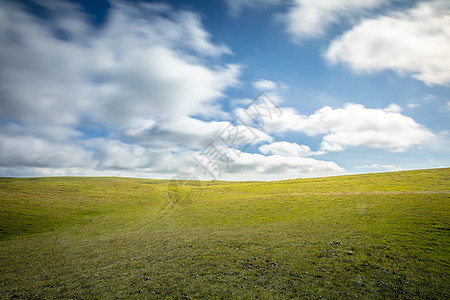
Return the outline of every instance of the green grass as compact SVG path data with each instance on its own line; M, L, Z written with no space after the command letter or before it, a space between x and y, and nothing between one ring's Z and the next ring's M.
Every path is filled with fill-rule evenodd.
M393 298L408 299L448 299L450 295L450 168L269 182L203 182L201 186L170 188L171 198L167 197L169 181L120 178L0 178L0 298L5 299L14 298L35 299L63 298L70 299L187 298L315 298L335 299L350 298L379 299Z

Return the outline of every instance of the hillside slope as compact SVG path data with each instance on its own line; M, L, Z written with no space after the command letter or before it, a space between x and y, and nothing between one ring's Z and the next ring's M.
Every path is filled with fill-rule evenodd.
M168 181L124 178L0 178L0 298L138 298L161 297L179 298L222 297L228 298L257 297L353 298L357 296L371 299L388 298L449 298L450 236L450 168L440 169L267 182L203 182L199 185L176 187Z

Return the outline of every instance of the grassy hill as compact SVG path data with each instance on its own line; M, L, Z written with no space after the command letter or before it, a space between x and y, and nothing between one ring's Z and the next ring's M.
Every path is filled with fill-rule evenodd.
M126 298L294 298L354 298L449 299L450 292L450 168L440 169L267 182L204 182L200 185L177 187L164 180L154 180L119 178L0 178L0 298L15 298L121 299Z

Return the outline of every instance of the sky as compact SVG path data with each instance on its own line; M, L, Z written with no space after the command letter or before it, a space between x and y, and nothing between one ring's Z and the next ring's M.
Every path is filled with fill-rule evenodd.
M21 1L0 0L0 176L118 176L152 178L171 178L182 174L205 180L275 180L442 167L450 167L450 2L445 0L366 0L294 0L134 1L127 0L95 1L32 0Z

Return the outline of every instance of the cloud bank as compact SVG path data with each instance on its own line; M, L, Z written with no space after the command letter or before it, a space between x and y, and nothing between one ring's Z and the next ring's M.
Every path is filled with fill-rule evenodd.
M293 108L285 106L277 83L268 79L252 80L253 88L268 93L269 106L246 99L235 99L235 103L245 104L231 111L220 106L230 90L240 85L243 66L234 62L231 49L213 37L203 26L199 15L190 11L178 10L165 4L113 1L105 22L100 26L93 26L79 5L71 2L50 0L36 2L46 13L46 19L30 14L22 4L11 1L0 1L0 176L98 175L169 178L180 172L200 172L200 178L211 179L196 163L195 159L212 143L216 143L220 151L229 155L221 179L279 179L343 174L347 171L335 162L313 158L354 147L366 147L395 152L405 151L434 137L431 131L401 113L400 106L394 105L384 108L367 108L356 103L336 108L326 106L309 115L300 114ZM292 23L309 11L312 17L293 29L298 36L317 36L342 17L380 5L382 1L373 0L363 4L356 1L345 1L329 6L325 11L323 2L297 1L292 10ZM280 140L289 131L320 139L320 147L313 149L306 145ZM337 63L343 61L345 46L336 39L327 53L328 60ZM256 5L254 1L230 1L229 5L236 13ZM415 76L425 76L426 71L423 67ZM228 145L223 139L237 134ZM429 15L437 15L436 11L424 10ZM445 74L435 73L436 78L445 78ZM249 141L246 148L238 141ZM398 17L411 18L416 15L411 14ZM264 5L275 5L271 0Z
M94 170L142 168L148 170L168 172L158 167L158 161L166 161L172 151L181 153L176 141L181 144L180 136L191 143L186 146L199 147L204 138L219 131L220 122L203 123L190 117L195 114L212 116L223 113L214 102L224 96L224 91L237 84L241 68L235 64L222 64L220 57L232 53L228 47L212 42L209 34L202 26L199 16L191 12L174 10L167 5L138 3L131 5L126 2L113 1L106 23L100 28L93 28L77 5L62 1L48 1L42 3L50 18L42 19L26 12L25 8L15 2L2 2L0 6L0 18L2 25L0 33L0 107L2 151L0 161L3 175L8 174L14 166L25 168L66 168Z
M230 117L216 102L225 96L225 91L239 83L241 68L238 64L225 64L223 57L232 53L225 45L212 42L211 36L203 27L199 16L191 12L174 9L168 5L113 1L107 20L99 29L91 26L86 16L76 4L62 1L47 1L39 4L49 15L44 19L31 14L19 3L5 2L0 3L0 98L0 175L7 176L40 175L112 175L154 177L170 177L181 171L195 171L194 158L208 143L221 135L224 129L242 131L242 125L220 120L204 121L197 116L217 119ZM227 171L240 179L246 176L262 178L269 173L282 178L288 173L292 176L324 174L343 171L336 163L299 158L293 161L283 157L242 153ZM273 138L259 128L251 129L258 136L251 143L273 142ZM276 84L266 79L255 83L255 88L276 89Z

